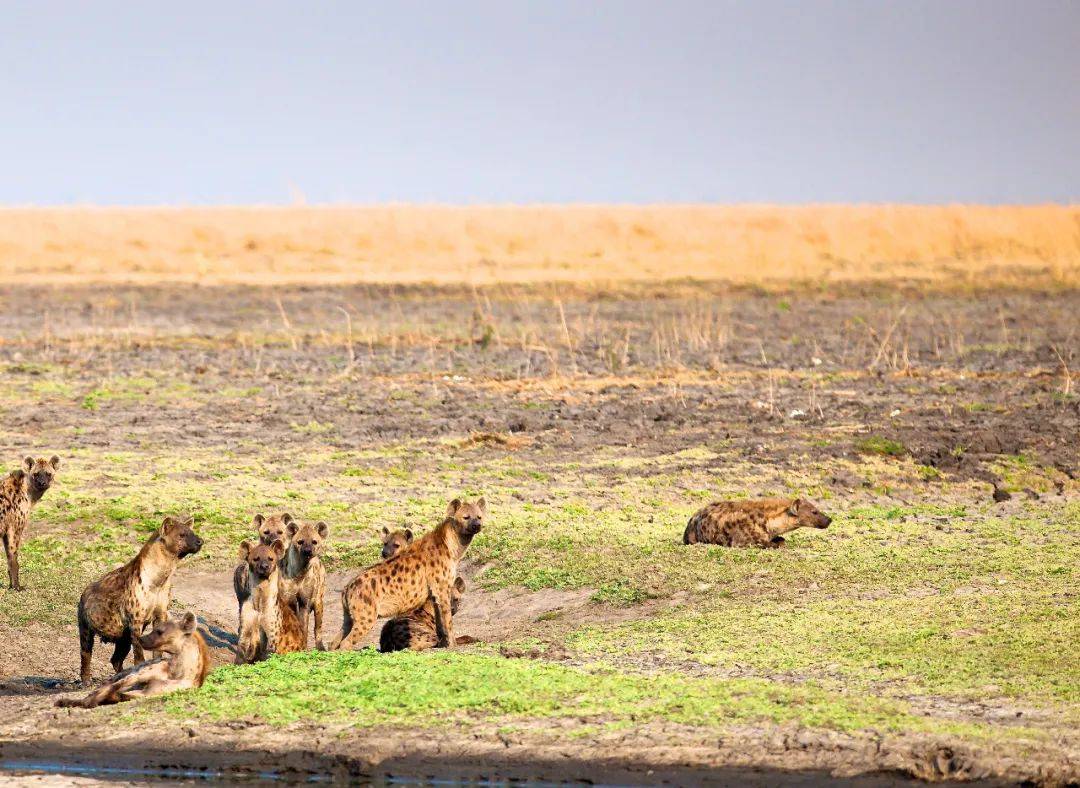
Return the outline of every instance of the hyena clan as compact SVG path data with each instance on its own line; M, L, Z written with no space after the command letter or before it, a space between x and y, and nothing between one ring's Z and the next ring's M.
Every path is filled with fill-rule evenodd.
M440 525L409 547L388 560L367 568L348 584L342 593L344 619L341 632L331 645L332 649L350 649L356 647L380 616L397 616L417 609L429 600L433 601L438 646L454 647L451 605L452 589L460 561L472 540L481 531L486 512L486 501L482 497L474 504L455 499L449 504L445 518Z
M156 625L166 620L171 596L172 576L179 560L201 550L202 541L193 530L193 519L190 515L182 519L166 516L160 528L144 545L135 558L87 587L82 594L78 608L78 621L81 651L81 679L84 685L89 683L91 675L90 668L94 638L98 635L103 642L113 642L115 646L111 662L115 672L120 672L128 652L134 647L135 663L143 662L144 654L140 637L146 624Z

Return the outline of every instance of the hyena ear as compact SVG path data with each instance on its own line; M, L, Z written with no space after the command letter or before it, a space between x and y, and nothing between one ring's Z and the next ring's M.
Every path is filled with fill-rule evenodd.
M802 502L798 497L792 501L791 506L787 509L787 514L793 517L798 517L799 512L799 508Z
M384 539L390 535L390 531L387 526L383 526L382 531L382 536Z
M483 497L481 497L476 504L478 508L481 512L486 514L486 499Z
M53 455L50 459L50 464L54 470L58 470L60 466L60 459L58 455Z
M290 513L286 512L281 515L282 522L287 525L294 522L293 516Z
M273 551L279 560L284 554L286 550L284 542L280 539L276 539L271 546Z
M183 618L181 624L182 631L186 634L192 634L197 630L198 624L198 619L195 614L188 612Z
M239 557L241 561L246 561L250 552L251 547L251 543L246 540L241 542L239 549Z
M299 529L298 524L294 521L290 520L286 526L286 532L291 540L295 536Z
M159 532L162 537L163 537L172 529L177 526L177 520L171 516L166 516L163 520Z
M260 529L265 521L265 516L260 513L253 516L253 525L256 530Z
M406 541L410 543L414 540L414 532L409 528L405 528L404 534Z
M318 521L315 525L317 531L320 537L324 538L328 538L329 529L327 524L323 521Z
M447 510L447 517L453 517L461 506L461 500L455 497L449 504Z
M34 464L34 460L32 456L28 456L24 458L23 463L26 471L32 470Z
M459 593L463 593L466 589L466 584L464 580L461 576L455 577L454 587Z
M188 514L179 520L179 524L192 526L194 523L194 517L192 514Z

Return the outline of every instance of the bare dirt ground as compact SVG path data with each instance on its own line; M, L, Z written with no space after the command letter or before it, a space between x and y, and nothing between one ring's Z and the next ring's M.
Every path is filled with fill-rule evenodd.
M716 445L754 467L761 488L775 487L814 457L832 469L825 485L835 507L923 498L943 479L968 484L959 495L989 499L1003 456L1029 458L1052 483L1002 504L1007 513L1029 497L1075 502L1080 461L1080 401L1075 398L1080 357L1080 294L1024 292L968 298L858 290L817 294L764 294L699 283L611 292L537 288L482 290L418 287L7 287L0 291L0 355L10 393L4 413L3 456L14 459L31 447L78 448L84 458L151 451L219 451L287 470L296 455L413 445L512 445L515 459L543 474L570 457L585 459L603 453L639 458ZM89 759L95 751L130 766L182 766L377 777L391 775L574 779L590 774L612 782L811 782L828 773L861 785L886 785L902 778L1064 783L1080 776L1080 742L1052 721L1044 750L1021 755L995 743L974 751L926 734L817 733L771 724L745 726L718 740L667 722L585 739L504 732L480 722L472 731L358 731L330 726L160 722L132 727L51 708L57 692L71 691L78 657L73 624L0 625L0 759ZM508 649L507 656L581 662L587 658L558 647L558 634L588 622L640 619L687 601L676 593L627 608L594 603L594 588L482 588L486 565L469 561L464 570L471 587L456 621L457 631L496 645L533 634L550 643L537 654ZM236 614L230 583L231 553L222 553L177 573L176 607L196 611L208 626L217 661L227 663ZM918 486L889 490L859 473L860 462L894 452L928 471ZM1015 706L958 704L939 698L932 713L973 721ZM325 635L332 635L341 619L338 592L356 568L333 567ZM541 505L559 494L538 481L514 483L517 500ZM39 525L34 534L87 541L95 537L57 521ZM106 466L81 471L89 486L122 487ZM704 669L640 656L625 661L639 669ZM379 495L351 478L351 502L360 507ZM106 648L95 654L96 676L107 675ZM606 466L595 472L615 483L625 470ZM196 464L184 471L194 484L208 477ZM356 531L348 540L370 543L371 533ZM611 498L600 484L593 500ZM664 466L677 481L679 466Z

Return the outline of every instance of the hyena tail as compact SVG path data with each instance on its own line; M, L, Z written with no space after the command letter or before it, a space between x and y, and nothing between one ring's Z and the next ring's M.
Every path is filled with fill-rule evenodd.
M696 517L690 519L683 535L683 544L686 545L694 544L698 542L698 533Z

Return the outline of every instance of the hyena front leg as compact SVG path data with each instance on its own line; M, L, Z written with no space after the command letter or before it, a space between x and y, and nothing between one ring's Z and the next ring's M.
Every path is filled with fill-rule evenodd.
M450 595L449 589L444 583L430 589L435 608L435 622L437 638L437 647L454 648L454 642Z

